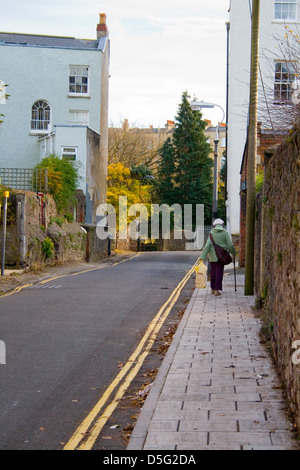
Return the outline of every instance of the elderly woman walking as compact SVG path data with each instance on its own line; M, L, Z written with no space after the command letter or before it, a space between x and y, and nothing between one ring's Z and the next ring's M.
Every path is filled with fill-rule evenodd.
M214 246L214 244L218 245L228 251L234 256L236 254L234 246L230 239L228 232L224 229L224 221L220 219L216 219L213 223L213 227L208 238L200 258L202 262L208 257L211 267L211 277L210 281L211 289L211 293L214 295L219 296L222 289L222 284L224 272L224 264L220 263L217 256ZM211 236L214 240L212 242Z

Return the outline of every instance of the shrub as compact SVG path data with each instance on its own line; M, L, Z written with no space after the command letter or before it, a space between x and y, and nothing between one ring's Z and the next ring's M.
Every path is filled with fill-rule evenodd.
M63 159L54 154L52 154L45 158L35 167L36 169L47 168L48 170L48 190L50 194L52 194L57 206L57 208L60 213L69 212L70 207L76 204L76 191L80 177L79 176L79 163Z
M42 245L42 251L46 259L52 258L52 257L54 254L55 249L54 248L54 244L52 240L48 237L44 240L44 241Z

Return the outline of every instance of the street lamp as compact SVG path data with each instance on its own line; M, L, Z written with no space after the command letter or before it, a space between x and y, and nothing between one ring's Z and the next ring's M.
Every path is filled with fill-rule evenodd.
M216 128L214 143L214 166L213 189L213 201L212 218L213 220L217 218L217 211L218 189L218 153L219 135L219 131L220 127L223 122L225 117L225 113L222 107L219 105L202 101L192 101L191 104L192 109L195 110L201 111L202 108L212 108L219 107L222 111L223 114L221 122L219 122Z

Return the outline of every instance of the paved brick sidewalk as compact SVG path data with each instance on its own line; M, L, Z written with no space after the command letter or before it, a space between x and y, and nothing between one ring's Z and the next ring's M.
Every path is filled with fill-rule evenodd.
M286 406L277 375L271 360L259 340L260 321L252 314L251 304L255 298L244 295L244 276L237 275L237 292L235 292L233 275L227 270L224 277L224 290L219 298L211 295L209 286L204 290L196 289L164 360L137 422L127 449L132 450L142 449L147 450L241 450L260 449L281 450L300 449L292 429L292 424L287 417Z

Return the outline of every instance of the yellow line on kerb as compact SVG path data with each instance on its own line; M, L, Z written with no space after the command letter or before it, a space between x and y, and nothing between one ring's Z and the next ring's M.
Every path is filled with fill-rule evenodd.
M105 424L113 412L132 381L137 374L156 339L158 333L178 298L184 286L194 272L195 268L199 263L199 258L174 290L168 299L158 312L149 325L141 341L122 369L106 390L100 399L88 415L78 427L73 435L62 450L91 450L97 438ZM99 417L98 416L101 411L107 403L110 396L128 372L127 377L119 387L112 401L105 409Z
M34 284L25 284L27 285L20 286L15 289L12 291L6 294L1 295L0 298L2 298L13 295L14 294L21 291L23 289L29 287L30 287Z
M119 261L110 265L104 265L97 267L91 268L81 271L70 274L66 274L53 277L40 282L40 284L45 284L54 280L65 277L72 276L76 276L82 274L109 267L112 267L118 265L122 263L130 260L140 255L140 252L132 256L121 261Z

